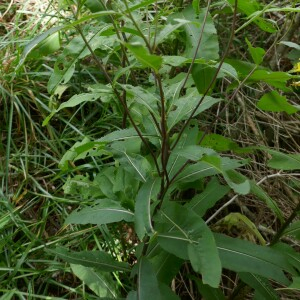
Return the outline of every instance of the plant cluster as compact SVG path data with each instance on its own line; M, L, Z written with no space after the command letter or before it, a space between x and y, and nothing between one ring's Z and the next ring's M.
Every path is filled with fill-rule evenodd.
M107 299L279 299L283 292L299 296L299 254L300 223L297 218L299 213L299 132L290 129L285 121L293 119L299 127L299 99L296 89L299 84L299 63L298 64L300 46L293 39L299 20L300 7L295 4L263 3L263 1L226 0L215 3L212 1L117 1L61 0L57 4L50 2L56 10L57 23L27 43L15 67L16 77L27 65L26 61L36 61L37 68L42 68L42 57L49 57L47 69L52 71L42 93L50 95L46 104L39 100L42 117L48 112L42 124L58 145L47 145L55 154L53 160L60 156L54 182L62 182L63 196L51 196L40 184L40 193L64 205L63 213L66 216L61 230L57 228L55 234L60 236L42 246L48 258L57 258L56 281L60 281L62 261L68 263L68 272L73 273L89 289L82 297L93 299L95 295ZM285 211L261 185L270 178L287 178L285 188L292 201L292 208ZM280 122L290 142L285 144L283 134L277 142L267 132L263 117L271 115L275 120L280 115ZM239 199L249 199L267 210L273 220L271 225L255 219L256 210L240 202ZM249 137L247 145L241 138L239 114L252 131L253 143ZM278 15L286 17L290 40L280 40ZM5 215L3 229L14 211L22 208L9 205L10 214ZM287 60L287 67L276 65L273 58L277 52L277 61ZM13 109L10 110L8 139L12 132ZM255 35L257 31L268 40L266 44ZM7 180L2 199L10 193ZM252 118L254 110L260 113L258 121ZM7 291L8 298L19 294L15 291ZM58 133L62 130L65 140L62 144ZM67 231L67 240L57 230ZM8 177L9 162L6 162L6 176ZM265 176L259 176L260 169L265 172ZM71 292L77 292L76 288L70 287ZM5 150L9 158L9 147Z

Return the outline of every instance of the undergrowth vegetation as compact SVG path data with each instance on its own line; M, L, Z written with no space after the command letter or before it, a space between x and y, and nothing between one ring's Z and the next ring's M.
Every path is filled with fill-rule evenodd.
M300 179L300 141L299 98L300 46L299 42L300 10L298 1L262 1L254 0L192 1L68 0L50 1L26 0L0 4L0 58L0 137L0 299L258 299L300 299Z

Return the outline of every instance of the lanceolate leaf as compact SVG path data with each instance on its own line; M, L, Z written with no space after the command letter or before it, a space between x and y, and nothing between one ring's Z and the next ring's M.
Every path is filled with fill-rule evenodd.
M141 300L157 299L160 300L161 298L161 294L160 294L158 282L153 268L151 264L147 258L146 257L142 257L139 262L138 269L138 285L137 289L138 299Z
M183 260L165 251L158 246L159 247L159 251L157 255L152 258L150 258L150 260L153 266L158 280L163 283L168 284L170 284L173 278L175 277L179 270L183 262Z
M222 199L230 190L231 189L227 186L221 185L216 178L212 178L202 193L197 195L189 202L185 205L188 207L200 216L203 217L207 210L215 205L218 200Z
M255 291L259 293L263 299L270 300L278 300L280 299L278 295L274 289L273 289L268 280L258 275L250 273L239 273L239 276L243 282L244 282L251 287L255 289Z
M208 284L212 287L217 288L220 282L221 274L222 269L220 260L212 232L208 230L203 232L202 236L197 240L198 244L190 243L188 246L188 255L192 266L194 270L202 275L202 280L204 284Z
M175 19L173 20L177 23L173 24L168 24L164 25L160 31L157 34L155 38L155 44L156 46L163 42L163 41L169 37L171 33L172 33L179 28L185 24L189 23L191 21L187 20L179 19Z
M50 120L54 115L56 113L65 108L68 108L76 106L82 104L86 102L96 101L98 99L102 96L102 93L84 93L76 95L73 96L67 101L63 103L59 106L59 108L54 111L44 120L43 125L43 126L47 125Z
M268 206L282 223L284 220L283 215L281 211L275 201L254 181L250 179L250 192L254 194L256 196ZM247 178L243 175L235 170L231 170L230 173L232 177L236 180L245 181Z
M117 222L124 220L128 222L134 222L134 214L130 211L127 210L121 206L118 202L108 199L102 199L98 201L97 200L96 204L89 207L82 208L81 210L72 212L67 218L65 222L67 224L95 224L100 225L112 223Z
M300 240L300 221L296 221L294 222L284 231L284 235L289 235L294 237Z
M153 113L153 116L154 114L158 120L159 116L157 113L157 104L159 100L158 99L154 94L141 87L129 85L128 84L126 85L121 85L124 90L126 90L127 94L127 98L131 97L134 99L133 100L147 108L148 111Z
M49 80L47 88L49 93L53 93L57 87L61 83L67 83L71 78L75 70L75 65L78 60L83 58L90 54L90 52L81 36L75 36L71 41L64 49L61 55L57 59L54 66L54 70ZM88 34L86 38L93 51L105 43L108 43L108 38L100 35L102 30L103 31L110 27L106 25L99 29L98 32L92 32Z
M205 300L225 300L225 297L222 292L221 289L214 288L206 284L203 284L203 283L200 279L193 276L192 275L192 280L196 282L198 289L201 294Z
M116 142L112 144L111 149L112 153L113 153L115 158L119 161L128 172L134 175L137 180L144 182L146 182L148 176L150 175L151 171L151 166L147 158L141 155L133 153L128 153L127 148L126 150L126 145L124 146L125 143L121 142ZM137 141L140 142L140 140Z
M300 154L288 154L274 150L265 148L266 149L263 149L272 155L272 159L268 161L268 166L275 169L288 170L300 170Z
M168 114L168 128L170 129L176 125L179 122L188 118L193 110L200 100L202 96L198 92L196 88L191 88L193 89L188 90L186 96L176 99L172 104L176 109L172 111ZM209 96L206 96L199 107L194 115L195 116L206 110L223 99L213 98Z
M207 60L214 60L218 59L219 55L219 47L216 29L214 25L213 20L210 14L208 14L205 25L204 22L205 14L207 13L206 8L202 8L197 15L191 5L184 9L180 12L175 14L173 17L190 21L190 23L184 25L186 45L184 56L188 58L193 58L196 51L196 58L204 58ZM200 47L197 52L197 46L199 38L199 34L201 30L201 26L205 26L204 29Z
M156 179L149 178L141 187L136 198L135 205L135 230L141 241L146 233L149 235L153 234L154 230L152 226L152 221L151 202L156 199L159 191L160 185L160 181L157 177Z
M110 254L102 251L91 251L71 252L66 249L67 248L59 247L54 250L46 250L49 252L72 264L79 264L84 266L89 267L95 268L105 272L122 271L130 271L130 267L127 263L115 261Z
M250 190L250 184L248 180L246 179L243 181L234 181L235 178L231 179L231 174L228 170L228 172L225 171L222 166L223 164L221 163L222 159L221 157L213 156L207 156L203 158L203 162L204 161L211 165L222 174L224 178L228 184L236 193L243 194L248 194Z
M259 275L268 278L273 279L281 283L285 284L289 283L282 270L289 272L294 273L293 267L291 265L284 254L280 252L265 246L259 246L247 241L229 237L221 234L215 234L215 238L223 267L238 272L247 272Z
M215 154L215 151L209 148L205 148L197 145L187 145L189 146L180 147L176 147L176 149L174 149L172 154L184 157L185 158L194 161L199 161L203 156L204 155L210 155Z
M275 201L259 186L255 182L251 180L250 182L251 192L252 193L255 195L261 200L266 203L266 204L273 212L281 222L282 224L284 221L283 214L282 212Z
M209 163L203 161L201 161L197 163L189 166L184 169L177 179L178 182L191 182L201 178L213 175L218 174L221 172ZM230 159L225 157L221 159L221 167L223 171L225 171L237 168L243 165L243 162L234 159Z
M256 13L256 12L260 12L261 8L261 6L259 2L255 0L248 1L246 0L241 0L237 2L238 8L238 10L245 14L249 16ZM252 19L253 22L261 29L267 32L274 33L276 30L273 24L268 21L270 20L265 19L260 16L256 16L258 17ZM235 0L227 0L233 7L235 3Z
M84 282L95 294L101 298L105 298L116 299L118 298L118 288L117 284L114 280L112 274L105 272L97 271L91 268L80 265L75 264L71 264L71 268L74 274Z
M170 203L160 212L161 218L157 222L165 222L166 226L165 231L158 234L158 243L163 249L181 258L186 259L186 255L191 262L193 269L202 275L203 281L213 287L218 287L221 276L221 265L213 234L201 218L191 210L174 203ZM163 227L159 229L162 230Z
M272 246L272 248L273 248L280 252L285 254L289 262L298 272L299 275L300 269L300 256L299 251L297 251L289 245L285 243L281 243L279 242Z
M49 29L33 39L32 41L28 43L25 47L18 65L16 68L17 70L22 66L24 62L27 57L31 52L33 50L39 45L43 42L49 37L55 33L56 33L63 29L65 27L63 26L56 26L58 27L53 27Z
M134 139L138 139L139 137L134 128L127 128L129 129L125 129L114 131L106 135L98 140L100 142L112 142L122 140Z
M136 291L130 291L127 296L126 299L127 300L139 300L138 297L138 295Z

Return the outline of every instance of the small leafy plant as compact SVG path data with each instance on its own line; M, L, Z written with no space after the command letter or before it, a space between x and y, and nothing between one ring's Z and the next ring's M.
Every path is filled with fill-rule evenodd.
M66 176L64 191L66 195L79 196L83 203L66 218L65 225L97 225L104 236L113 236L113 248L104 240L94 250L68 249L66 245L47 251L71 264L72 271L99 296L114 299L124 296L128 299L179 299L172 282L182 268L186 268L188 276L185 280L192 280L204 299L225 299L226 292L221 289L223 277L234 274L237 283L230 300L254 290L254 299L278 299L277 287L299 288L299 255L289 244L280 242L280 238L287 235L299 238L299 221L295 221L300 203L286 220L278 206L258 184L244 175L243 167L251 163L249 153L263 151L269 154L268 167L287 171L300 169L300 154L288 154L263 146L252 145L246 149L241 147L231 138L212 132L221 116L243 88L263 84L268 87L257 103L257 107L265 111L297 114L299 106L290 103L283 94L292 92L286 83L299 77L293 73L273 71L262 65L267 54L263 48L254 47L246 37L245 44L253 63L237 59L232 51L236 33L250 25L265 33L276 33L276 24L264 16L275 11L296 12L300 9L292 6L281 8L271 4L264 6L258 1L227 0L213 4L209 0L206 6L195 0L190 4L183 1L103 1L60 1L60 9L71 13L60 26L49 29L26 46L20 64L41 45L47 48L49 40L61 36L61 43L67 43L56 59L47 88L53 99L65 99L72 80L78 71L86 81L81 82L79 93L71 92L68 100L58 105L53 102L53 112L44 120L44 125L49 125L55 115L64 111L72 112L74 107L86 105L91 109L94 101L102 101L105 113L117 115L113 125L118 128L96 138L91 138L88 134L65 153L59 164L62 176ZM250 193L265 203L272 211L280 228L268 242L261 234L254 223L246 215L236 212L225 213L224 208L238 196ZM215 19L230 18L231 28L228 33L227 46L221 46ZM235 226L243 232L235 236L229 230ZM83 68L87 61L93 61L93 67ZM240 15L248 17L241 26ZM218 204L227 200L224 207ZM221 211L223 216L215 221ZM118 286L115 277L121 282ZM213 112L214 118L208 118Z

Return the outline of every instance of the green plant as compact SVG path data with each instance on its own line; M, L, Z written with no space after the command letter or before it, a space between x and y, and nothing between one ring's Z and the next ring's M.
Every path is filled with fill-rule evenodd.
M72 16L60 26L49 29L26 46L19 64L20 67L33 49L58 32L68 32L69 41L57 58L47 87L50 94L60 97L68 90L73 74L87 70L79 64L91 58L96 68L90 68L91 76L86 76L79 93L73 93L67 101L56 107L44 122L44 126L64 110L73 117L72 109L80 104L82 114L89 110L81 106L101 101L106 112L117 115L118 129L98 138L87 136L77 142L65 153L60 162L61 177L68 176L63 187L65 194L80 197L84 203L68 216L64 224L98 225L103 237L102 242L83 249L70 245L71 251L62 246L47 251L70 263L72 271L100 297L114 298L125 296L129 299L179 299L170 283L185 264L190 279L194 282L202 296L207 299L223 299L228 295L219 288L222 277L229 270L237 274L238 283L230 296L233 300L254 288L255 299L277 299L276 286L290 286L291 290L298 287L299 255L292 247L278 241L285 235L299 236L299 222L295 221L299 208L299 203L286 221L278 206L258 184L243 174L243 167L251 163L248 154L258 150L269 153L268 167L289 171L299 169L299 154L286 154L265 146L240 147L234 140L217 133L210 133L222 115L244 87L265 83L268 87L256 106L265 111L298 114L299 106L289 103L283 93L292 93L286 82L299 77L288 72L273 71L262 65L266 52L245 39L252 63L238 59L232 54L234 35L251 24L264 32L273 33L277 30L273 22L263 15L276 11L300 12L295 6L278 7L272 2L263 8L258 1L222 1L214 5L209 1L206 7L200 7L200 0L185 5L180 1L171 4L154 1L130 1L97 2L87 1L59 1L63 10L69 3ZM250 219L241 213L228 213L212 224L216 214L210 214L230 192L240 195L252 194L267 204L277 218L279 228L267 246L267 242ZM226 47L220 47L214 20L219 15L225 14L232 19ZM244 230L236 238L221 233L235 226ZM247 21L239 25L238 12L247 15ZM221 93L221 83L226 83L226 91ZM214 119L207 118L208 110L214 114ZM213 109L215 104L219 104L220 110ZM91 168L84 165L92 163L96 166ZM122 283L117 286L115 277ZM291 275L295 281L290 285Z

